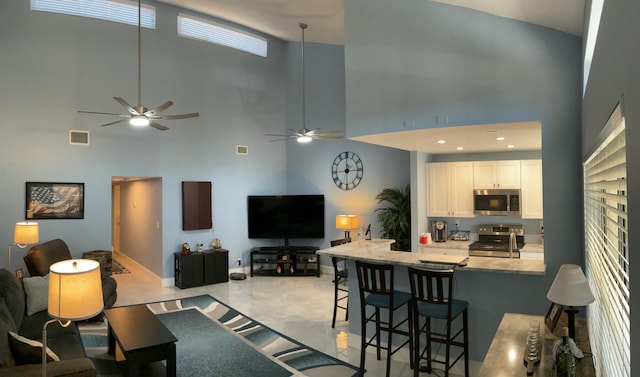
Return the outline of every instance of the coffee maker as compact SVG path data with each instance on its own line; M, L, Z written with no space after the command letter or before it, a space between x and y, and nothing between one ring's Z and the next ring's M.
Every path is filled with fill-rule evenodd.
M445 221L433 221L431 224L432 230L431 232L433 241L436 242L444 242L447 240L448 232L447 222Z

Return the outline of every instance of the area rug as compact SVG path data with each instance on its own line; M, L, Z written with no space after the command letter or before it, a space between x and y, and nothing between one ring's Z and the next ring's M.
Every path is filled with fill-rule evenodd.
M129 274L130 272L129 270L116 260L114 258L112 261L111 269L111 273L114 274Z
M204 295L182 299L146 304L177 338L177 376L207 375L212 376L276 377L285 376L336 377L351 377L357 375L357 367L320 352L269 328L208 295ZM82 337L87 353L94 361L98 370L98 376L107 377L121 376L120 369L114 360L106 354L106 324L80 326ZM141 371L143 375L156 375L160 364Z

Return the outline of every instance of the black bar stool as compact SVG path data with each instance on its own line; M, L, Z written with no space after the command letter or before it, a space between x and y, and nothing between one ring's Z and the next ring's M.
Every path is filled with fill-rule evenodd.
M418 377L420 359L426 357L427 365L423 371L431 373L431 363L445 364L445 377L449 377L449 372L452 366L464 356L465 377L469 377L468 332L467 301L453 299L453 270L426 270L409 267L408 269L413 300L412 305L413 351L414 377ZM446 349L445 360L437 360L432 357L431 342L444 344ZM439 333L432 330L431 325L431 318L441 319L447 322L443 333ZM462 352L454 361L450 363L450 350L451 346L462 348ZM462 314L462 324L460 329L452 336L452 322ZM421 351L420 346L420 334L426 334L426 345ZM425 319L424 324L420 324L421 317ZM462 334L462 342L456 339Z
M409 343L410 354L413 354L412 349L413 345L409 303L411 302L411 296L408 292L394 291L394 266L389 264L375 264L355 261L358 279L361 310L361 355L359 372L361 376L365 374L365 363L366 347L370 346L375 344L378 361L381 357L381 349L387 349L386 377L390 375L391 356L405 345ZM407 318L394 324L394 312L405 306L407 307ZM405 342L393 349L392 337L394 333L409 337ZM367 340L367 323L375 321L375 333ZM387 332L387 347L381 346L380 340L382 331ZM386 309L388 313L388 320L384 321L381 317L381 309ZM398 328L405 323L408 323L408 331ZM374 312L367 314L367 307L372 307ZM413 359L411 359L411 367L413 368Z
M334 270L334 303L332 324L332 328L335 328L336 317L338 308L345 310L345 321L348 321L348 288L346 285L348 281L348 271L346 267L346 261L344 258L332 257L332 262ZM337 246L346 243L347 239L330 240L331 247ZM344 300L344 304L340 303Z

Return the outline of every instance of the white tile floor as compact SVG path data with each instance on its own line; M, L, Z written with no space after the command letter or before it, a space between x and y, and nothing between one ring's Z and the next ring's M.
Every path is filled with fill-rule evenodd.
M357 366L359 363L360 349L352 346L342 349L338 348L336 344L337 333L347 330L347 322L343 321L345 312L339 310L336 328L331 328L333 301L333 290L332 275L323 275L319 278L313 277L273 277L263 276L249 277L245 280L185 289L174 287L161 287L133 269L131 274L113 275L118 283L118 298L116 306L144 303L208 294L262 323L315 349ZM392 357L391 375L395 377L408 377L414 375L408 364L408 351L406 355L399 352ZM376 377L385 375L386 362L384 358L380 361L376 360L375 354L369 353L366 359L367 376ZM434 371L433 374L420 373L421 376L444 376L444 371Z

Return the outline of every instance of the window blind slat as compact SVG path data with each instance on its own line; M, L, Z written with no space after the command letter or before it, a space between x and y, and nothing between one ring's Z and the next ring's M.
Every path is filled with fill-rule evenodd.
M64 14L104 20L138 26L138 7L137 2L122 0L118 1L104 0L31 0L31 10ZM140 23L141 27L152 29L156 27L155 7L142 4L140 12Z
M584 164L584 220L586 255L585 257L586 271L592 291L596 299L594 303L588 306L590 340L597 376L610 377L630 377L630 301L628 239L628 224L627 201L625 120L619 105L612 115L608 123L613 130L588 160Z

